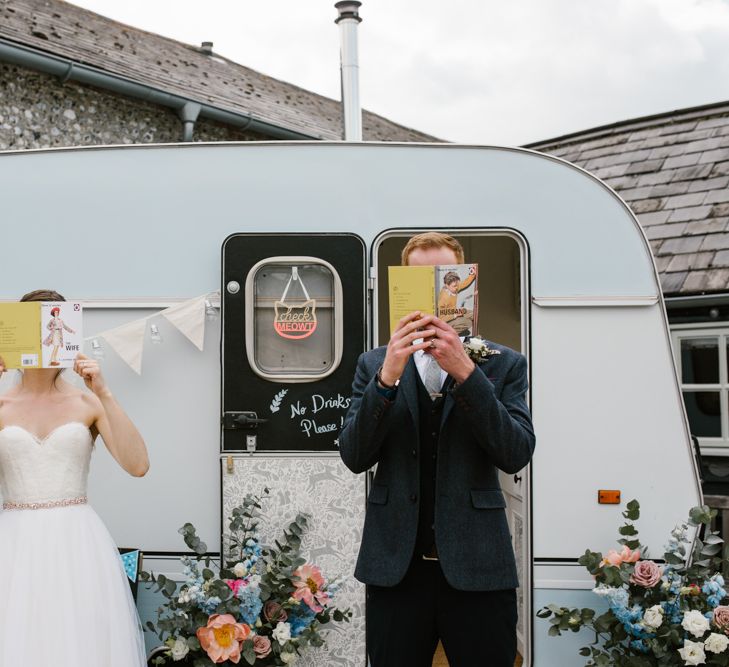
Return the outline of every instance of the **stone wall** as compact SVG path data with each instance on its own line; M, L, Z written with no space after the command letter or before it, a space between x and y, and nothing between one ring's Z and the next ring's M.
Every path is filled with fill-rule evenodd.
M138 100L70 82L62 83L56 77L0 62L0 150L17 150L41 148L110 144L155 143L180 142L182 134L182 124L174 111ZM232 141L265 140L265 136L201 119L195 124L194 141Z

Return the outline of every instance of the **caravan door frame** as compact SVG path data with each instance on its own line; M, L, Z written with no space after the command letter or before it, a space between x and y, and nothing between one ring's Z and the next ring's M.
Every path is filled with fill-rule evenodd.
M532 409L532 396L531 345L532 341L531 320L531 254L528 239L517 229L503 226L493 227L442 227L438 228L410 227L390 228L379 232L372 241L370 248L369 268L370 272L369 289L371 293L370 311L369 316L370 345L373 349L388 342L379 340L379 316L378 279L380 268L377 261L380 247L385 240L394 237L407 237L429 231L438 231L457 236L485 237L490 236L508 237L516 242L519 249L519 274L521 351L527 359L529 370L529 390L526 397L528 406ZM534 580L532 546L533 541L532 520L533 512L532 473L530 464L520 472L524 481L521 491L525 523L522 546L526 581L519 583L524 593L522 611L522 625L524 634L521 640L523 647L523 667L530 667L533 661L532 640L534 633L533 595L534 591L533 584ZM368 475L368 488L371 480Z

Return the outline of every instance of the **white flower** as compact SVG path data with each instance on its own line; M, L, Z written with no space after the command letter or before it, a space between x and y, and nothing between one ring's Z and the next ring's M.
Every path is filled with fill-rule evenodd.
M647 609L643 617L643 623L647 628L656 629L663 623L664 611L660 605L655 605Z
M601 583L591 591L595 594L602 597L606 596L610 594L617 589L615 588Z
M695 637L700 638L711 627L708 620L699 610L692 610L684 613L684 617L681 624L684 629ZM689 663L692 664L700 664L698 663Z
M243 563L239 562L234 566L233 571L237 578L244 578L247 573L247 569Z
M171 655L174 661L179 661L185 658L189 651L188 644L184 638L178 637L175 641L171 648Z
M292 664L296 661L297 657L297 655L296 654L287 652L283 652L280 656L281 659L284 664Z
M721 653L725 651L729 645L729 638L722 634L715 633L711 633L708 638L704 642L704 648L708 651L714 653Z
M685 665L696 665L705 664L705 659L706 657L703 646L700 642L693 642L689 640L684 640L684 648L678 650Z
M282 645L291 639L290 628L290 623L278 622L272 633L273 638L280 644Z

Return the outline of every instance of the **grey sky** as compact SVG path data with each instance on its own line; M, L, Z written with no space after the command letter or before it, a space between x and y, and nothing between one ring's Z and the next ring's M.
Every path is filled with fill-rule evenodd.
M364 106L393 120L451 141L491 144L521 144L624 119L729 99L729 0L470 0L363 0L360 30L361 93ZM331 97L339 98L339 37L333 0L204 0L78 0L74 3L123 22L188 43L214 41L215 51L244 65Z

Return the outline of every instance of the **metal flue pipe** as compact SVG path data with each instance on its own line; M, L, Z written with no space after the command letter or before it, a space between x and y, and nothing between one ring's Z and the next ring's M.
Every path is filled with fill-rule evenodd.
M359 90L358 35L358 25L361 21L358 10L362 3L357 0L342 0L334 4L339 13L339 17L334 21L340 26L341 50L341 81L344 130L344 141L362 141L362 114Z

